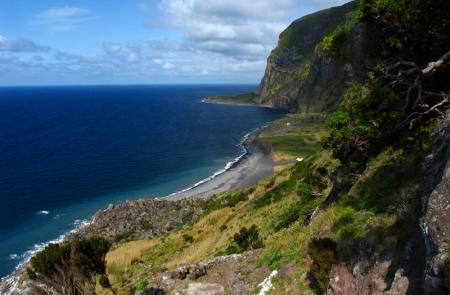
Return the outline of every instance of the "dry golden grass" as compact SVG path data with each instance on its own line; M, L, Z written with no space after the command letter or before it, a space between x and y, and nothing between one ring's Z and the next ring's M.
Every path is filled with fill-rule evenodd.
M145 253L155 246L161 242L154 239L152 240L140 240L129 242L125 244L119 246L112 250L107 253L106 258L107 265L111 265L114 264L118 266L125 266L130 265L133 261L141 258L144 253Z

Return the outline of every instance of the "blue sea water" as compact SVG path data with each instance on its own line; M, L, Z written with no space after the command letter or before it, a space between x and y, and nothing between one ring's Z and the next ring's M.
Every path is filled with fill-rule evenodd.
M109 204L135 198L164 196L190 186L219 170L243 152L239 144L246 133L284 115L282 112L266 108L204 104L199 101L206 96L222 94L226 95L237 94L253 90L255 85L199 86L79 86L49 87L0 87L0 277L10 274L18 264L45 243L66 233L83 220L90 218L95 211L104 208Z

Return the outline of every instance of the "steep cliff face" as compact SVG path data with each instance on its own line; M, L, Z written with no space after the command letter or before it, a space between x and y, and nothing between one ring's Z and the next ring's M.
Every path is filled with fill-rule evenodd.
M329 111L334 110L339 102L338 97L342 96L347 84L357 78L363 70L366 63L362 50L364 35L364 27L360 25L355 25L351 27L345 41L337 50L329 51L322 50L319 45L325 36L331 33L339 26L349 21L351 13L357 9L357 1L353 1L341 6L321 11L301 18L293 23L284 31L280 35L278 45L272 52L268 58L266 70L261 82L256 91L257 102L261 104L269 104L275 107L292 110L311 111Z

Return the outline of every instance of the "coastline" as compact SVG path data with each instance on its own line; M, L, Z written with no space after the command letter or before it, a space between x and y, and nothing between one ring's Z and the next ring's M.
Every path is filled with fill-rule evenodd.
M270 176L274 173L275 164L271 154L262 150L255 140L258 135L265 126L247 134L241 144L243 148L244 153L238 157L232 162L228 163L224 169L188 188L161 198L168 200L177 200L185 198L208 198L228 191L240 189L253 185L264 178Z
M241 106L249 106L256 107L269 108L274 109L274 107L270 105L259 104L253 103L248 103L232 101L228 101L221 99L220 99L213 97L206 97L208 98L201 99L201 103L212 104Z
M275 166L273 159L272 154L263 150L259 145L256 139L259 133L269 125L265 125L246 134L243 138L240 145L243 149L243 153L230 162L222 169L216 172L209 177L198 182L192 186L177 192L158 198L148 198L130 201L124 200L119 205L109 206L102 210L97 211L89 220L75 221L73 229L55 239L48 242L40 244L36 247L27 251L27 257L17 265L16 269L10 274L0 279L0 293L13 295L20 294L27 288L23 278L24 270L33 256L51 243L55 243L59 244L69 240L75 236L84 236L88 233L95 232L97 217L100 214L110 213L123 205L124 210L135 204L139 204L143 201L156 202L160 202L168 201L168 203L186 200L207 199L228 191L244 188L255 184L264 178L273 175ZM253 106L249 104L246 106Z

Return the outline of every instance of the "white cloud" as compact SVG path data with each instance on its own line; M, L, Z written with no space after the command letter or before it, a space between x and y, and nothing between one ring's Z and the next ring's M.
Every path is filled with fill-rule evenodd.
M162 69L167 70L173 70L175 67L176 66L168 62L166 62L162 67Z
M121 50L122 46L119 43L103 42L102 46L103 46L104 51L109 54L113 54L117 53Z
M11 40L1 35L0 36L0 51L5 51L18 53L25 52L31 52L48 51L49 49L48 47L42 46L36 44L31 40L26 38L22 38Z
M161 0L160 8L163 12L164 20L158 28L163 30L167 29L176 31L176 38L159 38L148 40L137 40L119 43L115 42L103 42L96 52L86 53L82 55L41 46L28 39L16 39L12 40L0 35L0 84L6 80L15 82L12 77L19 77L25 73L31 77L29 81L37 81L41 78L53 77L55 81L61 81L60 77L72 77L65 82L81 81L95 83L99 81L131 81L147 83L170 82L233 82L250 83L259 80L264 70L267 56L276 44L280 32L293 20L298 18L304 6L309 11L339 4L346 1L316 0L260 0L256 1L240 0ZM89 10L75 7L50 8L36 16L34 23L56 31L71 29L94 17Z
M302 3L303 6L312 8L313 10L323 9L344 4L350 2L349 0L303 0Z
M91 12L87 9L76 7L53 7L38 14L33 22L33 24L44 26L48 28L53 31L65 31L70 30L76 28L80 24L92 18Z
M295 0L201 0L161 0L160 7L166 16L169 23L183 32L187 43L196 48L235 57L241 59L254 59L264 60L276 44L281 31L288 26L290 22L300 17L299 13L306 8L316 10L342 4L349 0L305 0L301 1Z
M134 53L129 53L127 57L127 61L130 63L134 63L138 61L139 60L138 56Z
M204 0L162 0L161 7L171 25L183 31L187 41L193 46L201 49L244 58L265 58L277 41L278 34L295 16L295 8L298 2L294 0L280 0L276 1L264 0L253 1L245 0L218 0L214 1Z

